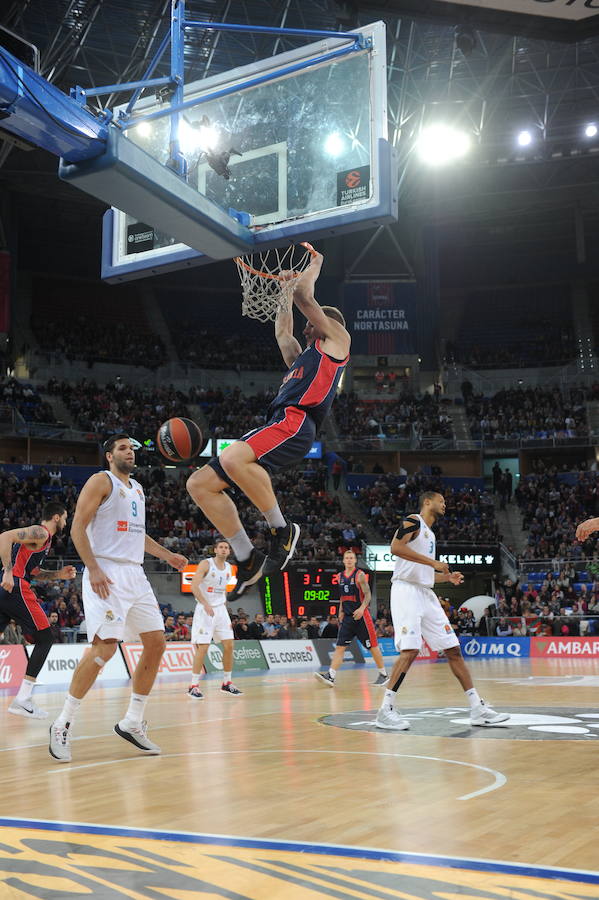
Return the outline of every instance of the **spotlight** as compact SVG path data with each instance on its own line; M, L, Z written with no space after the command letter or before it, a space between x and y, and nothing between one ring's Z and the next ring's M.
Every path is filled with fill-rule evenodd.
M476 45L476 37L474 31L470 27L463 25L459 25L455 27L455 41L457 49L466 57L471 55Z
M140 137L145 138L149 137L151 133L151 124L148 122L142 122L135 126L134 125L136 134Z
M598 132L598 126L594 123L588 123L585 128L585 136L588 138L592 138L596 136Z
M532 142L532 136L529 130L524 130L519 133L517 138L518 144L522 147L529 146Z
M179 140L181 144L181 149L184 154L189 154L199 150L203 152L209 152L214 150L219 140L219 134L216 128L212 125L207 117L203 116L201 120L192 122L184 118L180 121L179 130Z
M324 143L324 149L327 154L334 157L340 156L344 149L344 143L342 138L336 131L327 137Z
M426 128L421 132L417 142L417 146L420 158L429 165L438 166L452 162L466 155L471 146L471 137L466 133L445 125L434 125Z

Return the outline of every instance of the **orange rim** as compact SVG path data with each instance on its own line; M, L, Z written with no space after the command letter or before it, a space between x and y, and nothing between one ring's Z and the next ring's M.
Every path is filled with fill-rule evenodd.
M235 257L234 261L252 274L260 277L275 280L283 280L279 274L260 271L255 269L241 257ZM300 245L306 248L312 256L316 256L317 252L309 242L301 242ZM293 277L296 278L302 273L293 271Z

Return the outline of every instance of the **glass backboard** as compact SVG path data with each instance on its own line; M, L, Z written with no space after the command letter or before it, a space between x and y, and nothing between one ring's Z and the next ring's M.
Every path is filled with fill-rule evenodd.
M178 132L188 168L187 184L219 209L249 229L249 238L259 250L390 222L396 218L396 193L392 155L387 139L385 27L381 21L360 29L367 46L320 62L319 58L343 47L344 42L326 40L185 86L185 101L199 101L186 109ZM163 232L159 222L143 222L114 207L105 215L102 274L105 279L119 281L213 261L217 257L203 255L201 246L192 247ZM131 125L125 136L161 164L167 165L169 153L170 115ZM134 110L137 120L161 108L153 97L139 101Z

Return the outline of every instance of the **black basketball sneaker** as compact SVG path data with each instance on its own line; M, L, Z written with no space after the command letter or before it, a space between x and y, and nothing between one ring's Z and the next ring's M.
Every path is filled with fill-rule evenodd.
M286 522L285 526L278 528L270 528L271 537L268 555L264 564L263 574L268 575L278 571L284 570L295 552L296 547L300 534L300 526L296 523L290 522Z
M228 597L229 601L233 601L243 594L247 587L259 580L263 573L263 568L265 561L265 556L257 550L253 549L250 557L246 560L238 562L237 573L237 582L234 588L230 593Z

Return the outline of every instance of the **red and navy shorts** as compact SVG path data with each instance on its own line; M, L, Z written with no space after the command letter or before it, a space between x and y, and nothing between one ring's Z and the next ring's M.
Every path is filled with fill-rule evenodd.
M49 627L49 621L34 591L27 580L14 576L14 586L12 592L8 592L0 587L0 633L8 624L11 618L21 625L24 634L29 634Z
M301 461L311 448L316 436L316 423L305 411L296 407L290 406L275 411L267 423L245 434L240 440L246 442L255 453L257 462L267 470L272 473ZM208 462L222 480L234 487L234 483L225 472L217 457Z
M376 635L373 621L370 612L366 609L361 619L355 620L352 615L345 614L340 624L336 646L348 646L352 641L355 636L366 648L371 649L378 646L378 641Z

